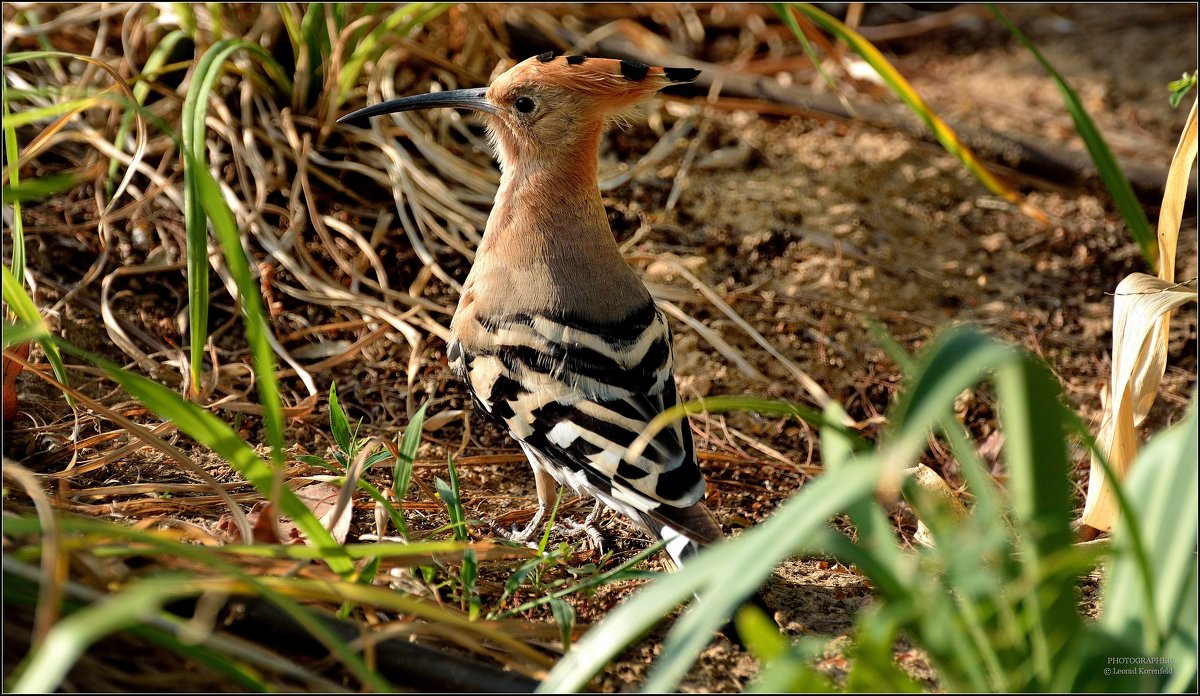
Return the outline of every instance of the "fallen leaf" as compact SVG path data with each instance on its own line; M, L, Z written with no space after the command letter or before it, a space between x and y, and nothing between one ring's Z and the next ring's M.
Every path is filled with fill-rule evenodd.
M349 531L353 508L353 504L347 504L335 520L331 522L342 489L328 483L318 482L297 489L295 493L315 515L319 517L322 524L331 534L338 544L344 544Z

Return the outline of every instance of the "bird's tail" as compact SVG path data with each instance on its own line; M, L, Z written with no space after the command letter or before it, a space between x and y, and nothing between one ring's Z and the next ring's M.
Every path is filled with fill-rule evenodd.
M641 515L643 524L658 538L666 540L666 550L677 569L684 567L687 558L700 551L703 547L724 537L721 527L710 510L701 502L687 508L671 510L671 521L664 520L661 516ZM774 623L774 610L767 605L760 591L756 591L744 604L751 604L763 611ZM734 623L730 621L720 628L721 633L739 646L746 647Z
M669 517L660 513L656 515L642 514L642 522L655 537L666 541L665 549L677 568L682 568L687 557L696 553L702 548L723 538L723 532L715 517L703 502L684 508L671 509Z

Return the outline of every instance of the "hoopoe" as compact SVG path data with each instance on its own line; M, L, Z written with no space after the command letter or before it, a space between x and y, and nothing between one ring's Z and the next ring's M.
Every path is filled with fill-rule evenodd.
M705 487L686 418L659 433L640 456L629 457L628 447L653 417L677 403L670 332L664 315L621 254L605 214L597 179L600 139L606 125L666 86L695 80L699 70L653 67L633 62L546 53L523 61L498 77L489 88L464 89L405 97L368 107L339 118L340 123L402 111L439 107L467 108L483 113L503 172L494 205L452 321L447 353L452 370L467 381L477 406L504 426L524 451L535 474L538 508L531 522L513 538L526 541L540 526L560 484L598 501L582 528L598 539L594 524L603 505L622 513L656 537L667 539L666 549L678 566L687 555L722 537L721 528L704 503Z

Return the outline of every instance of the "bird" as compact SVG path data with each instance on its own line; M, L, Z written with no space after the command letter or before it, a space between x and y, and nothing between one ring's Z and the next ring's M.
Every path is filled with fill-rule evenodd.
M722 528L704 501L706 488L686 417L661 431L635 456L628 448L654 417L678 403L670 326L638 275L623 258L609 223L598 184L599 148L605 129L663 88L696 80L698 69L655 67L627 60L544 53L515 64L484 88L459 89L397 98L360 109L338 119L339 123L361 123L374 116L419 109L460 108L481 112L502 171L497 195L451 323L447 352L450 368L469 385L476 408L498 422L521 447L533 470L539 507L528 525L512 537L525 542L540 528L560 485L597 501L580 529L598 541L597 519L604 508L614 509L659 540L677 567L689 556L723 538Z

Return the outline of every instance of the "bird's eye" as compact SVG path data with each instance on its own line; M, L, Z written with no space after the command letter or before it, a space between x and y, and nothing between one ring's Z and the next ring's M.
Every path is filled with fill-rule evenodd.
M524 114L529 114L533 112L536 107L535 101L529 97L520 97L515 101L514 105L517 110L518 111Z

